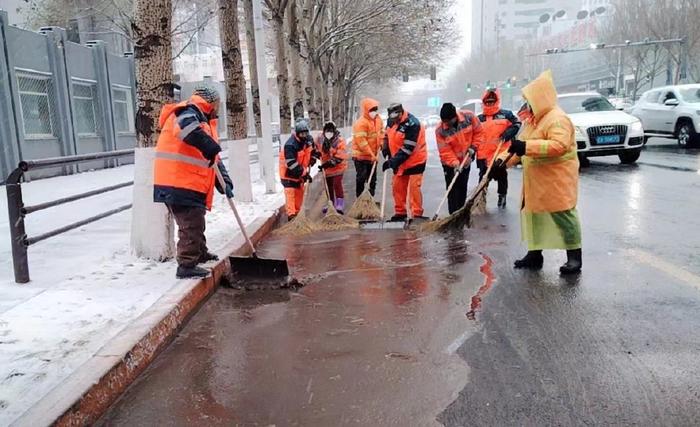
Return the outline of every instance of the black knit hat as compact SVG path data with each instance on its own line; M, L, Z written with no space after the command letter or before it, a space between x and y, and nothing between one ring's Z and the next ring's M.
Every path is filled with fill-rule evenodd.
M336 132L337 127L336 126L334 122L330 121L324 124L323 130L324 132L329 131Z
M457 113L456 108L452 103L444 103L441 108L440 113L440 117L442 121L448 121L456 117L457 117Z

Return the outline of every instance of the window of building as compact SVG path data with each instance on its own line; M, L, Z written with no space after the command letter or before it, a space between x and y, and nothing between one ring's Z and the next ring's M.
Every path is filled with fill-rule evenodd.
M23 127L25 138L45 138L54 137L51 114L51 81L49 76L33 75L23 74L17 76L19 89L20 104L22 115Z
M92 83L83 83L73 82L73 87L74 113L77 133L80 135L97 135L96 107L95 103L97 98L96 93L96 85Z
M131 92L129 88L113 87L112 93L113 95L113 104L115 128L116 132L121 133L134 133L134 116Z

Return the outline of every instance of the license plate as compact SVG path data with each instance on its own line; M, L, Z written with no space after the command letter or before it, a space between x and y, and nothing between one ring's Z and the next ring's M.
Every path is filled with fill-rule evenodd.
M607 135L603 136L598 136L596 139L597 144L615 144L620 142L620 136L618 135Z

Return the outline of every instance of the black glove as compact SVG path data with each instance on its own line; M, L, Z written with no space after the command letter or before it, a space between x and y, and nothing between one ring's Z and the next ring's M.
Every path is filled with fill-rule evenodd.
M518 133L520 129L520 125L518 124L513 124L504 131L501 135L501 139L505 141L510 141L514 139Z
M491 180L495 180L502 176L503 172L506 168L506 166L503 160L499 158L495 160L489 172L488 177Z
M508 150L509 153L513 153L519 156L521 156L525 155L526 151L526 143L527 142L516 139L512 141L510 146Z
M312 158L317 160L321 158L321 152L315 149L313 149L311 154Z
M225 191L226 197L230 199L234 198L233 187L233 185L231 185L227 184L226 187Z
M388 170L389 169L393 169L392 165L390 160L386 160L382 165L382 171L384 172Z
M310 174L307 174L302 177L303 182L312 183L313 180Z
M320 170L331 168L335 166L336 165L334 161L330 160L327 161L322 163L319 167Z
M382 153L385 159L389 159L391 156L390 150L388 146L388 144L383 144L382 149Z

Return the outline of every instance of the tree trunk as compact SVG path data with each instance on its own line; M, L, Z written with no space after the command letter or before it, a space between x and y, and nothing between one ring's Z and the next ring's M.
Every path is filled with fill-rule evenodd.
M291 87L293 114L295 120L304 117L304 105L303 101L304 97L303 86L301 74L300 56L301 52L300 39L298 28L297 11L296 0L289 1L289 9L287 13L287 24L289 32L289 68L292 81Z
M135 123L138 147L151 147L156 145L159 132L158 125L161 109L164 104L172 101L173 81L171 36L172 6L171 0L137 0L134 7L134 20L132 25L134 37L134 54L137 85L136 89L137 107Z
M276 17L272 19L272 29L274 33L276 62L277 80L277 85L279 100L280 126L281 134L289 134L291 130L291 113L289 93L289 81L286 58L286 42L284 38L283 17Z
M324 85L322 79L318 70L314 71L314 91L316 95L316 108L319 113L320 122L322 123L325 122L327 114L324 103L326 94L325 95Z
M321 113L317 105L318 92L315 91L314 82L315 68L310 59L305 62L306 68L304 87L305 101L308 111L312 129L318 129L322 127L321 118Z
M252 109L255 121L256 136L260 138L262 134L261 125L260 100L258 77L257 75L256 54L254 28L254 21L252 0L242 0L244 9L246 38L247 49L249 68L252 102Z
M248 133L247 116L246 82L244 77L240 45L238 19L238 0L218 0L219 10L219 24L223 66L226 90L226 106L228 137L235 140L245 139Z
M134 54L136 70L136 85L137 109L135 123L137 139L137 147L135 155L131 239L130 244L132 252L135 256L162 261L172 257L174 250L174 225L169 212L164 205L153 202L155 149L159 134L159 118L163 105L173 101L173 85L171 32L172 20L172 0L136 0L134 7L134 18L132 25L134 40Z

